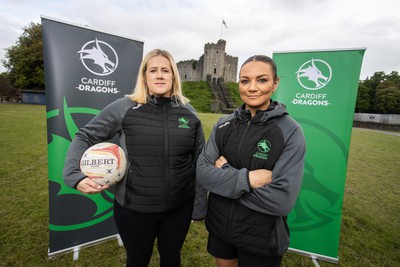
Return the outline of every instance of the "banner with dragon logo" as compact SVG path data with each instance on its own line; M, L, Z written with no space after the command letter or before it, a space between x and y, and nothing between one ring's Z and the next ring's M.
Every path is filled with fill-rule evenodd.
M305 169L302 187L295 207L288 217L288 221L291 232L291 238L290 251L306 255L314 258L336 263L339 261L338 252L345 182L353 120L362 60L366 48L320 51L286 52L275 52L273 57L277 65L280 84L273 98L287 105L287 109L290 115L301 124L305 134L307 147Z
M64 184L62 174L65 159L68 148L77 131L111 102L132 92L143 55L143 42L94 30L86 27L63 22L50 18L42 16L43 48L45 68L47 136L48 144L49 215L49 257L63 252L73 251L80 247L118 235L113 218L113 206L114 192L113 188L100 194L92 195L86 195Z

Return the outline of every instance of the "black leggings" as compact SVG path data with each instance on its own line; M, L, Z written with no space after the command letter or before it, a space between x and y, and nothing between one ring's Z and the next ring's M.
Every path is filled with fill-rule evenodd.
M180 266L180 253L186 236L190 226L192 212L193 206L193 202L186 204L179 208L169 211L161 213L155 213L149 214L134 212L123 208L119 203L115 201L114 206L114 217L118 231L126 249L127 259L126 267L145 267L149 264L153 249L155 238L157 238L158 251L160 255L160 266L176 267Z

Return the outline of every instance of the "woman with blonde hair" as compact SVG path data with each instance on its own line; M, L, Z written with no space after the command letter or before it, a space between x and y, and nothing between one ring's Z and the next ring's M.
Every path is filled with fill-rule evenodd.
M206 191L196 188L195 171L195 163L205 141L201 123L188 99L183 96L177 66L169 52L155 48L145 56L140 67L135 88L132 94L117 100L109 105L78 132L69 149L64 169L64 179L67 185L87 194L98 193L109 188L108 186L100 186L80 171L79 160L86 149L94 144L105 141L117 136L121 146L125 151L129 162L126 177L115 186L114 216L117 228L125 247L127 256L126 266L148 266L156 238L160 260L160 266L180 266L180 252L190 225L191 220L203 220L206 212Z
M144 74L146 70L147 62L152 58L156 56L162 56L169 60L171 66L171 70L173 75L172 86L172 90L171 94L175 96L184 105L190 102L185 96L184 98L181 87L181 83L179 74L177 66L171 54L167 51L158 49L154 49L147 54L142 61L139 72ZM149 92L146 82L145 75L138 75L135 89L133 93L128 96L134 101L138 103L143 104L147 103Z

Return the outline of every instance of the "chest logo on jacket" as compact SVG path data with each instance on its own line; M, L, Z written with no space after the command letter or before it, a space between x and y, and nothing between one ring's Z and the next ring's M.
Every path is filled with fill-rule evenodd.
M257 143L257 147L258 151L253 154L253 157L266 160L267 158L268 160L268 152L269 152L271 148L271 144L268 140L264 139L262 140L261 140Z
M189 123L189 119L188 119L185 117L180 117L178 120L179 123L178 128L186 128L186 129L190 128Z

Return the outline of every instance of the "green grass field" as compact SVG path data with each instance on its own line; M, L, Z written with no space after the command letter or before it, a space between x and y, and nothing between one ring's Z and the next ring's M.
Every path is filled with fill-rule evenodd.
M1 153L0 186L2 190L0 197L1 208L0 215L0 266L124 266L125 252L115 239L94 246L80 249L79 260L73 262L72 253L60 255L48 260L48 197L46 115L44 106L15 104L0 104L0 141ZM400 266L400 236L399 232L400 196L400 136L354 128L352 136L343 208L342 227L339 248L339 266ZM202 222L192 223L182 254L182 265L195 267L200 266L214 266L214 260L206 253L207 233ZM281 266L315 266L310 258L287 252ZM205 134L208 137L212 127L221 114L200 114L204 126ZM155 250L150 266L158 266L158 257ZM334 264L319 261L320 266L337 266Z

